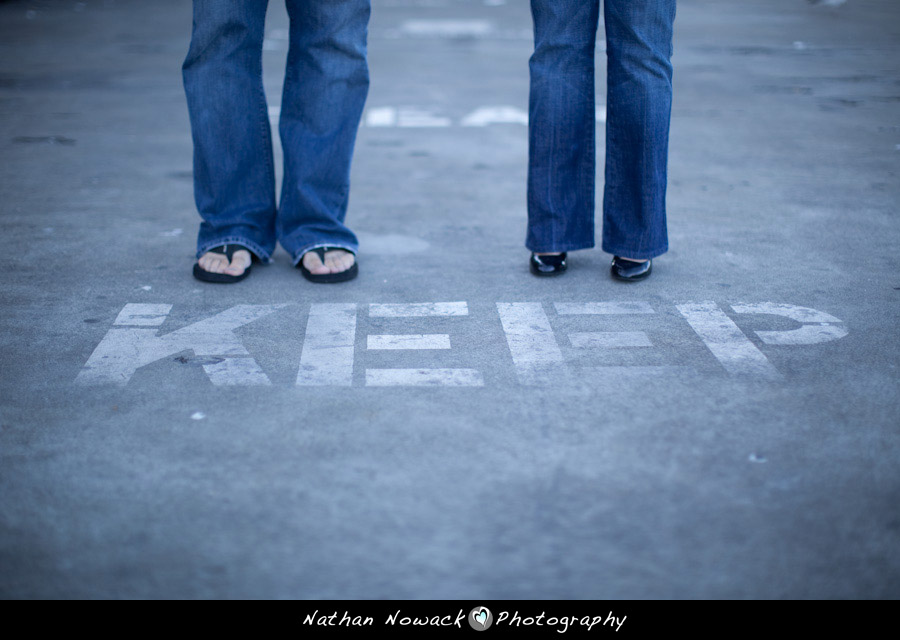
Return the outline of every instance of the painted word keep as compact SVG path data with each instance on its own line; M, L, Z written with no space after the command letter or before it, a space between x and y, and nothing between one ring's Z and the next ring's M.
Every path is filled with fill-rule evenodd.
M291 305L239 305L191 325L160 335L160 329L171 310L172 304L126 304L75 380L79 385L126 385L138 369L186 351L194 353L213 386L271 385L271 381L237 336L235 330ZM352 387L357 363L357 320L363 306L356 303L315 303L310 306L295 384L301 387ZM543 302L497 302L496 307L511 364L521 385L537 386L573 375ZM700 301L675 305L680 315L728 374L774 380L782 377L762 351L715 301ZM765 346L812 345L840 339L849 333L840 319L819 310L794 305L767 302L732 304L731 311L738 315L751 314L783 317L798 325L791 329L755 331L757 337ZM476 368L365 368L365 387L484 387L484 373ZM367 304L368 317L388 323L406 318L439 318L462 322L470 315L467 302ZM367 351L446 351L452 349L451 333L381 333L366 335ZM552 306L558 316L620 316L656 314L654 307L644 301L557 302ZM566 336L573 348L643 348L653 346L649 336L641 331L572 332ZM682 373L686 367L652 366L582 367L579 371L651 374Z

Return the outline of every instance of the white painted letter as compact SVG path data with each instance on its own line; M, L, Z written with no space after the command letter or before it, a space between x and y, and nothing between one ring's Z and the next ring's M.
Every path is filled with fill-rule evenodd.
M645 332L593 332L575 333L568 335L572 346L578 348L648 347L653 346ZM654 314L653 308L649 304L642 302L589 302L585 303L555 303L558 315L613 315L636 314Z
M337 304L311 304L296 385L301 386L352 386L356 325L356 303L339 303Z
M778 331L755 331L764 343L772 345L808 345L826 342L841 338L847 335L848 331L843 327L840 320L828 314L810 308L784 304L766 303L744 304L733 305L731 309L740 314L765 314L783 316L804 324L800 327L792 330Z
M737 326L718 306L714 301L676 305L681 313L717 359L730 373L738 375L752 375L776 380L780 375L768 360L742 332Z
M374 387L399 386L420 386L481 387L484 383L480 372L472 369L366 369L366 385ZM468 316L467 302L449 302L445 303L378 304L370 304L369 317L384 318L458 317ZM450 349L450 340L448 334L388 334L367 336L367 349L372 350L389 350Z
M234 334L234 330L272 313L288 305L239 305L217 315L162 336L158 336L156 327L163 323L172 305L127 304L117 318L114 327L109 331L93 353L76 379L76 383L88 385L111 384L125 385L139 368L186 350L191 350L198 356L212 358L202 366L214 385L269 385L270 381Z
M540 303L496 303L507 341L520 382L524 385L543 385L549 382L563 380L567 374L565 363L548 318Z

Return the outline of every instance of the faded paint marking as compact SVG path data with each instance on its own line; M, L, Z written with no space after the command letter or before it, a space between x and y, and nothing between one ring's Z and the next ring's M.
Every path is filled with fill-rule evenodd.
M493 124L514 124L528 126L529 118L527 111L511 106L486 106L478 109L468 115L461 121L461 125L465 127L484 127Z
M397 126L404 128L443 128L452 126L452 121L446 117L436 115L431 111L427 109L412 107L407 107L398 109L397 118Z
M554 304L559 315L613 315L636 314L651 314L655 313L653 309L648 303L642 302L621 302L614 301L610 302L559 303Z
M847 336L848 332L839 319L826 313L811 308L792 305L767 302L767 303L733 305L732 309L737 313L744 314L765 314L783 316L804 324L804 326L792 330L778 331L755 331L764 343L772 345L808 345L822 343L838 339Z
M468 316L467 302L435 302L433 303L418 303L382 304L374 303L369 305L369 317L395 318L404 317L429 317L452 316Z
M368 127L392 127L397 125L397 110L392 107L380 107L367 110L365 122Z
M715 302L703 302L677 305L678 309L711 352L729 373L737 375L749 375L772 379L780 378L780 375L763 354L741 331L738 327L718 306Z
M367 350L439 350L451 348L449 335L445 334L407 334L403 335L367 335Z
M76 383L88 385L112 384L125 385L139 368L189 349L199 356L215 356L215 360L202 365L214 386L269 384L269 380L235 335L234 330L270 314L288 305L274 305L238 305L217 315L162 336L157 336L155 328L139 328L143 319L153 325L161 324L158 312L163 305L127 305L120 316L124 320L138 323L137 327L113 327L105 336L76 378ZM228 362L235 357L239 362Z
M620 377L642 376L668 376L683 375L696 372L693 367L685 366L600 366L596 367L586 367L580 370L587 374L600 375L607 379L612 379Z
M353 303L321 304L317 303L311 305L296 385L301 386L351 386L353 377L354 355L357 315L357 305Z
M374 387L403 386L415 386L470 387L480 387L485 385L480 371L470 369L366 369L366 385Z
M653 347L652 343L644 332L637 331L635 332L594 332L574 333L568 335L573 348L616 348L639 347Z
M482 20L437 20L406 20L401 27L402 33L409 36L438 38L483 37L491 35L494 30L493 26L490 22Z
M567 369L548 318L540 303L496 303L507 341L520 382L525 385L542 385L551 382L558 382L566 376Z
M124 325L137 326L157 326L162 325L171 310L173 305L169 304L152 304L133 303L126 304L113 323L118 326Z

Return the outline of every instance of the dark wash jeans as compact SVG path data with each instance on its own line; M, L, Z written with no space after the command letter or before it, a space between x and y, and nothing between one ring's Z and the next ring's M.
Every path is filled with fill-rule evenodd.
M279 127L284 155L284 176L280 207L276 203L273 149L262 75L262 54L267 0L194 0L192 41L182 69L194 144L194 183L196 204L202 219L198 238L197 257L216 245L231 243L244 245L268 263L278 240L296 263L312 248L328 245L357 252L358 239L344 224L349 198L350 166L357 132L369 85L367 61L367 31L371 8L369 0L286 0L290 21L290 40Z
M672 95L672 42L676 0L603 0L608 62L605 185L603 205L602 250L615 255L643 259L655 257L667 252L666 203L668 141ZM601 0L531 0L535 37L535 51L530 61L531 81L530 101L527 247L533 252L561 252L594 247L595 159L595 109L594 52Z

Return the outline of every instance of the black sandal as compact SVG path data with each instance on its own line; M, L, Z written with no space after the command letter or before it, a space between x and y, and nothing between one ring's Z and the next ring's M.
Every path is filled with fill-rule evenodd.
M303 265L303 257L309 252L306 252L297 265L304 277L311 282L320 283L336 283L348 281L354 279L358 274L358 264L355 260L353 265L346 270L338 273L320 274L314 274ZM342 247L319 247L309 250L314 252L319 256L322 263L325 264L325 252L332 250L342 250L353 253Z
M208 253L220 254L226 256L230 264L235 252L240 250L244 250L249 252L251 256L251 265L248 265L241 275L235 276L229 274L209 272L200 267L199 263L195 263L193 270L193 274L196 279L206 282L215 283L236 283L246 278L250 273L252 264L256 257L252 251L243 245L237 244L225 244L209 249Z

